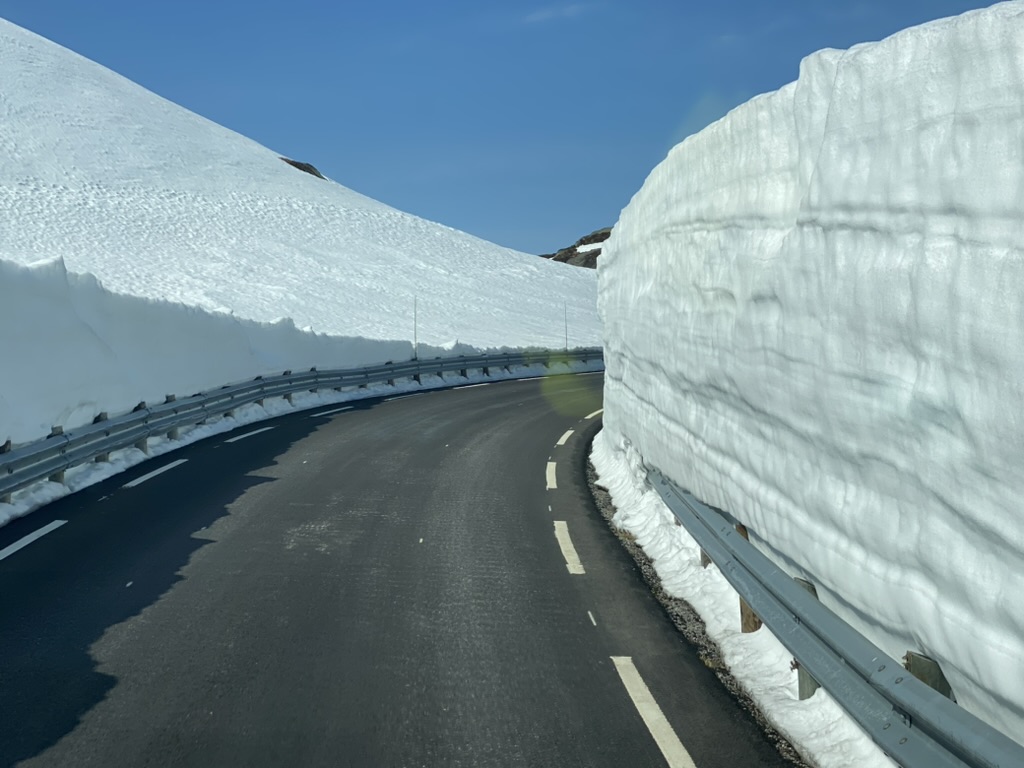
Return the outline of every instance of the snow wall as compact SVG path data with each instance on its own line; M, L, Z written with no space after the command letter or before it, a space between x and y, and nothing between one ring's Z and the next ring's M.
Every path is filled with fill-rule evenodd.
M726 510L751 529L755 543L789 573L815 582L823 602L898 660L910 648L938 659L961 705L1019 741L1024 741L1024 364L1024 3L1015 2L906 30L878 43L812 54L801 63L798 81L750 101L673 149L625 208L599 263L599 307L607 346L603 448L633 452L708 503Z
M69 428L91 423L98 412L125 413L141 400L161 404L168 393L183 397L208 389L290 369L352 367L412 358L412 344L406 341L385 341L322 335L299 330L290 320L268 323L249 321L180 304L121 295L107 291L93 276L69 273L61 259L28 267L0 260L0 348L5 354L0 373L0 444L10 438L15 445L46 436L54 424Z

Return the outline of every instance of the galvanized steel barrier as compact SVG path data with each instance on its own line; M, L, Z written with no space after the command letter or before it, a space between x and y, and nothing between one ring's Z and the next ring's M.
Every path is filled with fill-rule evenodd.
M912 676L907 670L831 612L738 533L732 520L675 485L656 470L649 471L649 481L665 503L746 602L810 674L825 688L891 758L905 768L1024 768L1024 748Z
M268 376L179 399L168 397L168 402L150 406L141 403L134 411L64 433L57 430L49 437L0 453L0 500L9 499L11 494L48 478L59 478L65 470L121 449L143 444L151 436L175 433L180 427L193 425L270 397L285 397L299 392L343 388L424 376L481 369L486 373L492 368L564 362L589 362L603 359L600 347L565 351L452 357L409 361L355 369L317 370Z

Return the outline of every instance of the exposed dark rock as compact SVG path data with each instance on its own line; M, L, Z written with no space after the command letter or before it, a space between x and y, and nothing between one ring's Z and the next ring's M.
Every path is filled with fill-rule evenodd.
M300 170L315 176L318 178L326 180L326 178L320 173L316 167L309 163L294 160L284 157L280 157L280 159L292 166Z
M596 267L597 259L601 252L600 248L582 251L578 250L580 246L593 245L607 240L613 230L610 226L595 231L579 239L576 243L553 254L544 254L540 257L573 265L592 269Z

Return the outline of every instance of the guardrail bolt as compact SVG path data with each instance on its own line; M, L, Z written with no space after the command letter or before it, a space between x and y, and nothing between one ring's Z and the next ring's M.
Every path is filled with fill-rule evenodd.
M818 683L803 667L798 665L798 696L799 700L805 700L811 697L819 687ZM797 584L803 588L817 600L817 594L815 586L809 581L798 577L793 578Z
M931 658L917 652L908 650L903 659L904 667L915 677L944 696L956 703L957 700L938 662Z
M757 631L762 626L762 622L747 603L740 597L740 610L741 632L746 633L751 633ZM744 539L749 541L749 535L745 526L741 524L736 524L736 530Z

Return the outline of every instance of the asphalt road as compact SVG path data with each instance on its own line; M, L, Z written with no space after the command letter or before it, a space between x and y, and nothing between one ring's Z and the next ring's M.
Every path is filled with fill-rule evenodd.
M495 384L358 404L341 412L294 414L205 440L80 492L0 529L0 550L56 520L68 521L0 561L0 766L655 766L692 764L704 768L786 764L679 635L590 501L584 478L586 444L599 426L600 374ZM179 464L130 488L125 484L182 459Z

